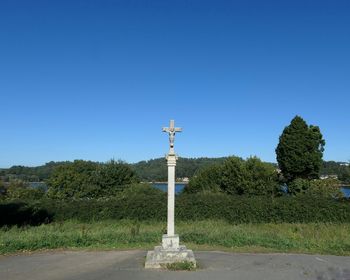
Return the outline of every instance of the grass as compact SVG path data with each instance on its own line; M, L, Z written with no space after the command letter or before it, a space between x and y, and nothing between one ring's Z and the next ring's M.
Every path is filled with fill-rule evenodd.
M341 255L350 255L350 223L337 224L323 223L299 224L243 224L233 225L223 221L206 220L194 222L177 222L176 231L180 236L180 241L193 250L218 250L238 252L254 252L259 253L266 252L309 253ZM0 254L62 248L67 249L101 249L105 250L114 249L150 249L161 242L161 238L166 228L165 223L155 222L144 222L140 223L126 220L122 221L105 221L86 223L71 221L47 224L35 227L0 227Z
M195 263L187 261L181 261L183 262L167 263L164 268L168 269L169 270L176 271L181 270L192 271L196 269L196 267Z

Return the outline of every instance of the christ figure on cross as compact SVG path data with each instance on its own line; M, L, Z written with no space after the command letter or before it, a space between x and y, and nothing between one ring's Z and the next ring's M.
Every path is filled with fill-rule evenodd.
M170 149L173 149L174 147L175 133L177 132L181 132L183 128L175 127L175 123L174 120L170 120L170 124L169 127L163 127L162 130L163 132L167 132L169 135Z

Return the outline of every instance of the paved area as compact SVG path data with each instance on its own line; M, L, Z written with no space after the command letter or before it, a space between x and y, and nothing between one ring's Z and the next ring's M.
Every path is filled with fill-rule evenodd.
M175 271L147 270L143 268L146 252L142 251L52 251L54 252L36 253L28 255L8 256L0 256L0 280L9 280L81 280L140 279L212 279L216 280L223 279L235 279L246 280L255 279L282 280L311 279L324 280L333 279L350 280L350 257L286 254L242 254L219 252L194 252L200 267L197 271Z

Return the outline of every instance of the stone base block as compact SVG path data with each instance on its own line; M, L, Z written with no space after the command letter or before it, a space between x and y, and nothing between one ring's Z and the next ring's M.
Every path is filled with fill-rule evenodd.
M145 268L160 268L164 265L171 263L182 262L186 261L191 262L196 266L196 261L192 250L187 249L185 245L179 245L179 238L177 235L171 236L164 235L162 241L162 246L156 246L153 251L148 251L145 264Z
M156 246L154 250L152 251L148 251L145 264L145 268L162 268L162 265L165 265L171 263L182 262L186 261L191 262L195 265L193 266L196 267L196 261L192 250L188 250L185 246L180 245L178 249L179 250L163 250L162 246Z
M162 246L163 250L175 250L179 249L179 236L177 235L170 236L166 235L163 235L162 238Z

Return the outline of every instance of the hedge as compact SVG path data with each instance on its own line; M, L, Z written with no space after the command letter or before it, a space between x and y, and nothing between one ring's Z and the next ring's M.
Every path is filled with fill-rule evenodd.
M211 219L223 219L235 224L242 223L264 223L268 222L279 223L342 222L350 222L350 200L339 201L325 198L318 198L306 196L294 197L288 196L276 197L255 196L251 197L209 193L205 194L183 194L176 197L176 220L189 221ZM138 193L106 200L55 200L43 199L39 201L5 201L0 203L0 226L7 225L39 224L46 222L74 219L85 222L97 220L104 220L111 219L118 220L125 219L166 221L166 211L167 207L166 194L162 193L146 194Z
M350 222L350 201L343 200L339 201L332 199L307 196L294 197L290 196L275 197L257 196L248 197L246 196L232 196L220 194L198 194L194 195L185 195L178 199L176 205L176 211L177 217L181 220L223 219L233 223L266 223L270 222L275 223L298 223L321 222Z

